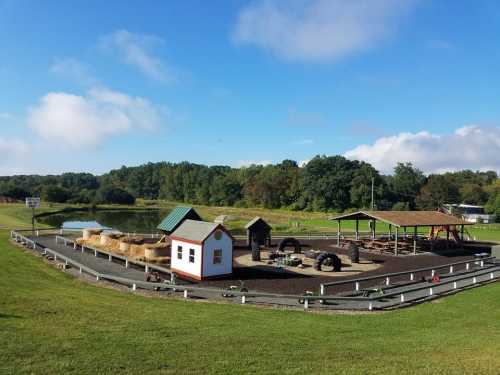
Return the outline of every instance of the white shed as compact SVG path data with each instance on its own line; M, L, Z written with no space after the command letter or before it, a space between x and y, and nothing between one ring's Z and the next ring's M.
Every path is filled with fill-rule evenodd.
M185 220L170 236L172 242L171 267L172 271L182 276L197 280L217 277L231 274L233 265L233 237L221 224L190 220Z

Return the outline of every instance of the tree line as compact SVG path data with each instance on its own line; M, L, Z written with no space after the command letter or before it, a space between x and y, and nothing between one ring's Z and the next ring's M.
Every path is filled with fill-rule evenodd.
M463 171L426 175L410 163L398 163L392 175L382 175L368 163L337 156L318 155L302 167L292 160L286 160L274 165L252 165L248 167L234 168L227 166L208 166L186 162L176 163L163 162L146 164L135 167L122 167L100 176L84 173L66 173L56 176L22 176L0 177L0 196L16 199L23 199L27 196L39 196L46 201L90 204L109 203L133 204L136 198L151 200L161 199L172 201L215 206L286 208L293 210L340 211L368 208L372 206L372 180L374 187L373 195L374 208L384 210L393 209L397 210L434 209L445 203L460 203L485 205L489 212L500 213L500 181L496 172Z

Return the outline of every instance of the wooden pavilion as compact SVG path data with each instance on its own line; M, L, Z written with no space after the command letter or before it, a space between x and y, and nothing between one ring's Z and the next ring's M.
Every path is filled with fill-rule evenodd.
M395 255L398 255L400 250L410 250L407 248L412 247L413 253L417 253L417 248L419 241L418 232L418 228L422 227L426 227L430 228L429 236L431 251L440 231L446 232L446 247L449 247L450 235L453 235L455 242L462 242L464 239L464 226L472 224L454 216L437 211L360 211L342 215L333 218L330 220L336 220L338 224L337 237L338 245L341 245L341 221L355 221L354 239L352 242L362 245L366 245L371 248L383 250L393 249ZM389 232L387 236L388 241L377 241L376 232L376 224L378 220L389 225ZM359 223L361 220L370 221L370 239L364 241L360 240ZM407 229L409 228L413 229L413 233L411 237L412 241L409 244ZM401 228L404 232L404 237L401 238Z

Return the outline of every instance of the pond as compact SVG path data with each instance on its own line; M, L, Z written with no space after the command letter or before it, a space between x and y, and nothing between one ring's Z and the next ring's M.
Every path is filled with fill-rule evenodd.
M150 233L157 232L156 227L169 212L169 210L105 210L85 211L67 212L55 214L38 218L38 222L54 227L71 228L100 228L116 230L123 232Z

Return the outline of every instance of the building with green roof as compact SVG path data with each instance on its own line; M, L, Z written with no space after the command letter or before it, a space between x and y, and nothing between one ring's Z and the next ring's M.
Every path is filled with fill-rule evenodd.
M188 206L176 206L170 213L156 228L167 234L173 233L185 220L189 220L202 221L201 217L198 214L192 207Z

